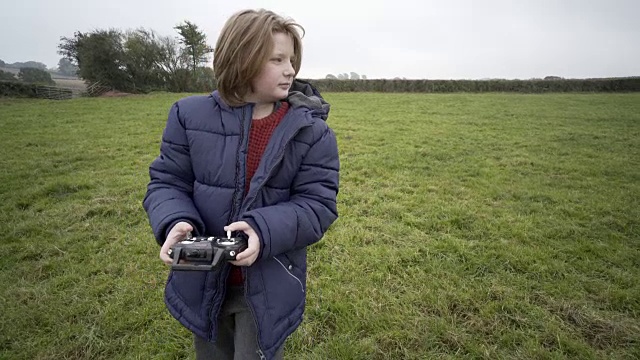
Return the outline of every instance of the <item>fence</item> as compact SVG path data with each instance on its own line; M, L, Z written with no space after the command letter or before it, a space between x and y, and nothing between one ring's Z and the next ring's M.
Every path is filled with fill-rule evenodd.
M112 89L111 87L105 86L99 82L89 85L86 89L44 85L25 83L14 81L0 81L0 97L20 97L39 98L55 100L63 100L87 96L99 96Z
M113 88L108 86L103 85L100 81L94 83L89 85L86 90L86 94L91 97L96 97L101 95L109 91L113 90Z
M80 92L74 89L51 86L37 85L35 88L35 97L40 98L56 100L63 100L81 96Z

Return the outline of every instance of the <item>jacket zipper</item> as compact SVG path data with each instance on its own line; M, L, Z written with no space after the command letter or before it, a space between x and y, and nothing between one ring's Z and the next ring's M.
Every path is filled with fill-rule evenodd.
M256 327L256 340L258 347L257 352L261 360L266 358L261 348L259 336L260 330L258 322L257 322L254 308L247 296L248 282L247 270L246 268L243 269L244 285L244 292L245 300L250 311ZM287 140L284 144L283 149L275 162L268 171L267 175L261 183L257 186L256 192L260 190L268 180L276 166L283 160L286 146L302 129L311 125L306 125L297 129ZM247 206L247 210L249 210L258 197L254 197L253 201Z
M242 111L242 116L240 119L240 132L239 143L236 152L236 163L235 178L236 188L232 197L232 208L228 219L227 224L231 223L237 208L236 204L238 196L239 189L237 180L239 176L240 168L240 162L238 158L244 138L244 124L245 110L243 106ZM226 267L225 271L221 271L218 277L216 287L221 289L222 287L220 307L222 306L226 295L226 282L226 278L229 272L228 267ZM209 333L212 338L213 332L213 315L216 315L215 318L217 319L217 314L214 314L214 306L211 306L209 313L209 319L211 320L211 324L209 328Z
M244 130L245 114L245 109L243 106L242 111L242 116L240 119L240 134L238 146L236 150L236 160L235 179L236 187L233 194L232 199L232 206L231 210L227 224L233 222L237 209L238 195L241 190L242 186L238 185L238 181L239 175L241 171L239 158L240 150L242 146L244 140L244 136L245 128Z
M222 288L221 297L220 308L221 308L225 298L227 290L226 285L222 283L222 279L226 279L229 272L228 267L224 271L220 271L222 276L218 276L216 280L216 288ZM212 316L214 311L215 306L213 304L209 311L209 317L210 321L209 334L210 340L212 339L214 324ZM217 313L215 317L217 320Z
M248 281L247 272L245 267L242 270L244 281L244 289L243 294L248 308L252 315L252 318L256 327L256 343L258 348L256 351L261 360L267 360L263 352L260 344L259 333L259 326L256 317L255 312L247 297ZM243 109L243 119L244 117L244 107Z
M244 295L247 306L252 315L253 320L256 327L256 343L258 348L257 353L261 360L266 359L261 347L260 342L259 334L260 330L253 307L250 302L247 296L248 283L248 279L246 275L247 272L246 269L243 269L244 283Z

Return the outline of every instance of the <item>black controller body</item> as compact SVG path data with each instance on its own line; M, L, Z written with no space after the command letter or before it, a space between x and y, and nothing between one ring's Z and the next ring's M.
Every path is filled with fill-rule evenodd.
M200 271L208 271L213 270L222 265L224 262L236 259L237 254L243 251L247 248L248 239L242 232L240 236L234 237L198 236L188 237L184 240L177 243L169 249L169 255L173 260L171 266L173 270Z

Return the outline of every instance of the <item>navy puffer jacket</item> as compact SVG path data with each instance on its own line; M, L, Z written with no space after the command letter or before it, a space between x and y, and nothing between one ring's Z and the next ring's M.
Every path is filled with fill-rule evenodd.
M223 227L233 222L242 220L248 222L261 238L261 248L258 260L251 267L242 267L245 283L245 294L257 324L259 345L265 358L270 358L302 321L305 303L307 259L306 247L318 241L337 218L336 198L338 193L339 161L335 135L326 123L329 106L310 84L296 80L289 97L290 108L274 132L250 185L249 193L244 194L247 144L253 106L231 107L226 105L216 91L207 96L193 96L182 99L172 106L163 136L159 155L150 166L150 181L143 205L158 243L162 244L173 225L182 220L193 224L195 233L201 235L224 235ZM227 263L217 271L171 271L165 289L165 301L170 313L186 327L202 338L216 341L216 321L225 293L226 280L230 267Z

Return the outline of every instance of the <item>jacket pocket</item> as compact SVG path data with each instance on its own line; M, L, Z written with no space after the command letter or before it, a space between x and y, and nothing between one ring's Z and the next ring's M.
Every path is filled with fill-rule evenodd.
M305 293L304 285L301 279L293 273L297 270L295 266L289 259L286 255L280 255L274 257L275 260L286 273L290 277L296 281L299 284L301 292Z
M207 275L205 271L171 271L165 289L165 298L178 313L179 317L185 318L181 322L185 320L188 323L206 331L206 326L208 326L208 318L206 302L202 300L204 299Z

